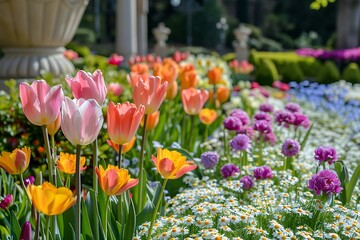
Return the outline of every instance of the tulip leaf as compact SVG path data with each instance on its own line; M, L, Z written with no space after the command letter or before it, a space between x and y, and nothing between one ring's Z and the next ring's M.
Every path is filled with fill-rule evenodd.
M339 196L342 203L345 204L346 204L347 200L347 192L346 185L348 181L348 172L346 167L343 161L337 161L335 164L335 169L339 178L340 182L341 182L341 186L343 189L340 194Z
M7 239L7 236L11 235L10 234L7 228L6 228L2 225L0 225L1 239Z
M306 133L302 141L301 142L300 147L301 145L301 149L305 149L304 148L309 137L312 129L313 129L314 123L312 123L310 127Z
M20 238L21 228L19 223L14 212L12 211L11 211L10 215L11 221L10 219L11 225L11 234L15 239L19 239Z
M64 225L63 214L60 214L56 216L57 218L57 224L60 234L60 236L64 236Z
M145 206L147 201L146 187L147 181L145 168L143 172L143 177L141 177L139 178L139 182L133 189L133 196L134 204L136 208L138 213L142 212ZM141 192L140 186L140 182L142 182L142 186L144 186L141 193L140 190ZM143 195L141 203L140 201L140 195Z
M98 218L98 222L101 223L101 219L99 210L102 209L103 209L103 207L101 208L99 207L104 206L106 205L105 200L103 201L101 201L99 195L104 195L102 191L99 188L98 197L97 199L95 193L91 188L90 191L90 195L92 200L94 201L98 201L99 204L97 209L93 209L95 213ZM100 225L98 226L101 231L100 232L102 235L102 239L105 239L105 234L104 230L102 226L102 224L98 224Z
M153 135L153 138L151 139L156 139L156 140L160 138L161 135L163 135L164 126L167 119L167 114L163 113L165 114L160 114L160 118L158 124L155 129L155 131Z
M82 233L85 237L85 239L93 239L93 234L91 228L91 226L87 210L86 206L84 201L83 200L81 201L82 207L81 213L82 217Z
M348 195L347 196L347 202L348 204L351 200L352 195L358 180L360 177L360 165L359 163L355 170L347 186L346 191Z
M72 239L72 234L76 234L71 232L73 231L73 226L75 226L75 206L74 206L70 208L62 214L62 223L59 224L62 224L64 229L63 232L62 238L65 239ZM72 230L68 229L71 228Z
M135 207L133 203L132 199L130 199L129 213L127 217L127 220L123 228L123 239L126 240L131 240L133 237L135 232L136 226L136 214Z

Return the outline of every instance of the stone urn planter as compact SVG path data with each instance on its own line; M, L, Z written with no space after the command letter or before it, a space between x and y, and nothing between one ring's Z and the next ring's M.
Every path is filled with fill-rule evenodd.
M0 79L7 79L11 78L20 79L30 79L39 76L41 70L50 72L56 76L63 74L69 74L74 71L74 67L72 63L64 57L63 53L65 49L64 46L71 41L79 24L89 0L0 0L0 47L5 55L0 60Z

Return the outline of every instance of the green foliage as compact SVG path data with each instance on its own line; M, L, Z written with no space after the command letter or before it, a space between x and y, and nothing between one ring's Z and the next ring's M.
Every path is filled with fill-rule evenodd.
M356 83L360 83L360 71L359 66L355 63L350 63L344 70L343 75L343 79L354 84Z
M271 60L267 59L266 59L262 61L256 69L255 74L255 81L262 85L267 85L271 86L272 85L274 81L279 80L279 77L278 72L274 64Z
M80 45L74 42L70 42L70 43L66 45L66 48L74 51L78 53L80 57L83 57L91 55L91 53L90 48L84 45Z
M282 81L288 83L293 81L298 82L300 82L304 80L304 75L301 69L298 64L294 62L291 62L286 64L284 70L282 74Z
M326 61L324 65L320 70L317 80L319 83L328 84L333 83L339 80L340 79L340 75L339 71L337 67L334 63L330 61Z
M320 68L322 67L322 63L318 60L314 58L307 58L298 62L301 69L306 77L311 77L313 78L317 76Z
M329 3L333 3L337 0L315 0L310 4L310 8L314 10L318 10L323 7L327 7Z

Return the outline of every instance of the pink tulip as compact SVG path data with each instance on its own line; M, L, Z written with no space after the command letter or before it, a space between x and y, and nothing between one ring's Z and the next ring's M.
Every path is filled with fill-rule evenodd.
M24 113L28 120L33 124L39 126L44 126L53 123L57 117L60 111L61 103L64 97L61 85L57 85L51 88L46 82L45 80L36 80L30 85L25 82L20 83L20 97Z
M101 107L94 99L90 99L86 100L81 98L72 100L67 97L66 96L62 104L61 121L61 129L65 136L69 141L75 145L87 145L93 142L97 137L104 121Z
M112 95L116 96L120 96L122 94L123 90L122 86L118 83L113 82L108 85L108 90Z
M70 87L75 98L94 99L97 101L100 106L102 106L105 100L107 91L102 73L98 68L93 74L89 73L82 70L78 71L75 77L66 76L65 80Z
M144 114L145 109L143 105L141 105L138 107L134 104L127 102L120 104L116 104L116 105L112 102L109 103L107 114L107 126L110 139L117 144L121 145L127 143L131 141L135 135Z
M118 66L123 62L124 58L124 57L115 53L114 54L113 53L109 59L108 58L108 63L111 65Z
M209 94L207 90L201 90L193 88L190 88L182 90L181 94L184 111L189 115L194 115L199 114L209 96Z
M150 76L148 80L144 80L140 77L136 79L131 78L133 89L134 87L133 98L134 102L137 106L144 105L145 107L145 114L152 114L158 110L166 95L167 88L168 82L161 83L161 78L159 77Z
M32 238L32 233L31 226L30 222L26 221L28 222L25 222L22 228L22 230L20 236L20 240L31 240Z

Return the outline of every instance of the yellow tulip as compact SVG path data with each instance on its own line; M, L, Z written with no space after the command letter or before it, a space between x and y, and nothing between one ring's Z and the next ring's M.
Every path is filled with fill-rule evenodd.
M2 152L2 156L0 156L0 167L10 174L20 174L24 172L28 167L30 160L31 155L31 151L29 147L25 147L21 149L16 149L12 152Z
M75 174L76 170L76 155L74 154L64 153L62 152L61 151L59 160L57 162L57 168L61 171L68 174ZM87 167L83 165L85 165L86 161L85 157L81 157L80 160L80 170L82 171L86 169Z
M106 170L105 171L101 165L100 164L100 168L95 167L95 170L99 180L99 184L103 191L109 196L115 195L119 195L128 189L133 187L137 185L139 181L138 179L134 179L129 176L128 170L114 166L109 164Z
M194 162L190 161L186 161L186 157L181 155L179 152L175 151L169 151L168 149L164 149L158 148L157 157L153 156L152 155L152 160L154 163L158 171L162 176L165 179L175 179L179 178L187 172L194 170L197 166Z
M30 185L27 187L27 191L30 198L37 211L41 212L48 216L57 215L61 214L74 205L75 199L72 193L68 188L62 187L57 188L49 182L45 182L40 186Z
M131 150L134 145L134 144L136 140L136 136L134 136L130 142L123 144L122 145L122 154L124 154ZM119 152L119 144L117 144L111 140L107 140L107 142L118 154Z
M217 113L216 111L212 109L205 108L201 110L199 114L199 118L202 123L206 125L210 125L215 121L217 117Z

